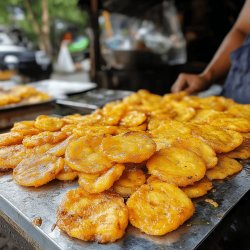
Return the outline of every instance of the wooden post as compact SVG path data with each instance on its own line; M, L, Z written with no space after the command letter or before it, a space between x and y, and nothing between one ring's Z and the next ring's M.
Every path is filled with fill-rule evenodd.
M50 20L48 4L48 0L42 0L42 26L41 30L44 44L45 50L48 56L49 55L51 59L52 57L52 48L50 38Z
M90 19L92 31L92 35L90 52L91 64L91 80L97 83L98 84L98 78L97 76L99 70L100 72L101 67L100 60L101 62L100 53L100 46L99 37L100 39L99 24L98 20L99 16L99 0L91 0L90 3Z

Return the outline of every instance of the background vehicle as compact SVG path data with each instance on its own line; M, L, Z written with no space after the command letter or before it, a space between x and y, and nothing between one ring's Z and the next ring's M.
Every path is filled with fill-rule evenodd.
M14 39L6 32L0 30L0 70L15 70L21 75L27 77L32 81L46 79L50 78L53 69L51 60L44 51L30 49L26 47L21 42L21 45L14 41Z

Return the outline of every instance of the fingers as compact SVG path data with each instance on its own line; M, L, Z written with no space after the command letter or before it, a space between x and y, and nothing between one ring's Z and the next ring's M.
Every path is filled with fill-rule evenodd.
M185 87L185 91L188 95L193 94L197 92L200 92L198 91L193 87L195 86L190 85L189 86L188 85L186 89Z
M187 92L187 94L191 94L196 93L203 90L208 87L210 83L206 81L203 77L199 76L200 75L181 73L172 87L171 90L174 93L178 92L183 91Z
M182 73L182 74L179 75L176 81L173 85L171 89L171 92L175 93L178 92L185 90L186 91L187 86L188 88L188 83L185 76L186 76L186 75Z

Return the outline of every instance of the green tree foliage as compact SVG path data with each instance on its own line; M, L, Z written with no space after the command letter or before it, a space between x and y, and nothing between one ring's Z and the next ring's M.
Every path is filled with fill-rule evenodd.
M21 6L23 1L21 0L7 0L3 1L0 1L0 25L11 24L12 19L11 16L9 9L9 7L14 6Z
M50 15L51 19L53 19L57 18L62 20L68 22L78 25L86 26L87 24L87 16L86 12L80 10L77 6L77 0L48 0ZM24 2L24 0L2 0L4 1L0 1L0 24L6 24L8 25L13 24L10 12L9 11L9 7L18 6L22 8L25 12L26 13ZM41 1L39 0L30 0L31 4L32 4L32 8L37 17L39 22L41 22ZM26 18L27 19L23 22L29 23L28 19Z
M27 8L27 0L4 0L0 0L0 25L5 25L7 26L14 25L22 29L31 40L37 44L41 44L41 38L36 31L35 24L31 20L30 16L30 12ZM82 28L86 27L88 21L87 18L87 13L78 8L77 4L78 0L47 0L49 16L49 28L53 30L53 24L55 20L59 20ZM32 12L38 27L42 29L42 0L28 0L30 4ZM24 11L25 17L23 20L14 20L10 10L12 8L16 6L20 7Z
M50 12L51 17L57 18L62 20L66 21L79 25L86 26L87 24L87 13L80 10L77 6L77 4L78 0L49 0L49 6L51 13Z

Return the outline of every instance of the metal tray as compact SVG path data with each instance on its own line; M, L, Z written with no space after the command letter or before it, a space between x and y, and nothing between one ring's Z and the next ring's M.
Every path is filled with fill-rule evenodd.
M133 93L132 91L120 90L105 89L99 88L101 89L92 90L88 92L81 94L71 96L65 99L57 99L57 104L63 105L65 106L74 107L90 111L94 111L96 109L101 107L107 103L110 102L120 100L132 94Z
M113 250L130 249L135 250L150 249L168 249L166 250L186 249L191 250L196 248L208 236L224 217L250 188L250 164L245 161L243 170L238 174L224 181L218 181L214 182L214 189L207 195L195 200L196 211L190 220L176 230L162 237L149 236L130 226L129 227L123 239L111 244L106 244L88 243L68 237L65 233L61 232L57 227L53 228L54 223L56 223L56 208L67 191L76 187L77 183L66 183L54 181L40 188L25 188L17 185L12 179L12 174L0 174L0 213L4 214L19 227L30 240L36 243L37 248L42 249L66 249L77 250L83 249L92 250L96 249L101 250ZM219 207L215 208L210 204L205 202L205 198L211 198L219 204ZM39 227L34 225L33 220L38 217L42 218L42 225Z
M39 90L47 93L57 98L62 96L65 95L69 95L79 93L81 93L97 88L97 84L92 82L76 82L66 81L54 79L49 79L47 80L46 80L35 82L28 84L29 85Z
M55 102L55 99L53 98L51 98L45 101L30 103L25 103L25 102L17 104L12 104L1 107L0 108L0 112L2 111L6 111L16 109L27 107L31 107L40 105L44 105L49 104Z

